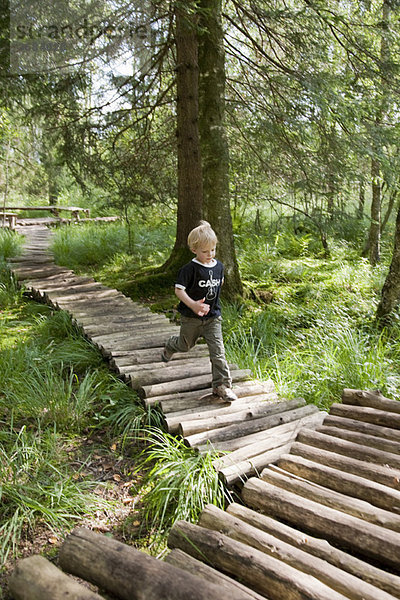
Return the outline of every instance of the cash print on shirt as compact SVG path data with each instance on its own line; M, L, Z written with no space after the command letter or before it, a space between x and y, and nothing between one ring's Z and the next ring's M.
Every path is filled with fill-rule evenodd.
M207 292L205 296L206 300L212 300L216 298L217 293L217 289L221 283L221 279L213 279L213 270L209 270L209 276L207 280L198 280L199 287L203 287L207 288Z

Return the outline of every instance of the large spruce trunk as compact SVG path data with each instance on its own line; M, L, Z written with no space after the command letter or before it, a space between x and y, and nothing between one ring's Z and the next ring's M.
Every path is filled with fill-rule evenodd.
M199 68L200 72L199 93L199 124L203 173L203 214L216 231L219 241L217 253L225 266L225 277L224 296L232 300L243 295L243 291L235 253L229 198L229 153L225 125L225 61L223 31L221 21L221 0L200 0L199 5L200 23L199 46Z

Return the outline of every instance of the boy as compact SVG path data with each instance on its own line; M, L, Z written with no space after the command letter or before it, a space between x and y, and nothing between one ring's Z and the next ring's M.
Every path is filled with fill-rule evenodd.
M191 262L183 266L178 274L175 286L175 293L180 301L178 309L181 314L181 327L179 336L172 336L167 340L162 356L163 362L168 362L175 352L186 352L194 346L199 337L203 336L208 346L212 368L212 381L213 393L229 402L238 399L231 387L232 381L228 365L225 358L225 353L222 335L221 319L221 308L219 302L220 290L223 283L223 276L224 268L221 262L215 259L217 236L207 221L201 221L198 227L194 228L188 235L188 245L191 251L196 255Z

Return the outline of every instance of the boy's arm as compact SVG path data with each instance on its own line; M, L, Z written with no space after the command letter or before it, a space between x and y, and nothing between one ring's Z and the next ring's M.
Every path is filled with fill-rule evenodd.
M197 315L201 317L206 315L210 311L210 306L205 303L205 298L196 301L189 297L188 293L183 289L175 286L175 293L177 297Z

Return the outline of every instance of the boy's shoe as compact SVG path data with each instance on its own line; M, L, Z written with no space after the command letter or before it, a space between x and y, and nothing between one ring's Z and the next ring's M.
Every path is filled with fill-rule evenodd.
M169 362L171 359L173 355L173 352L170 351L165 348L164 347L162 354L161 353L161 358L163 362Z
M238 399L236 395L231 388L223 384L213 389L213 393L226 401L232 402Z

